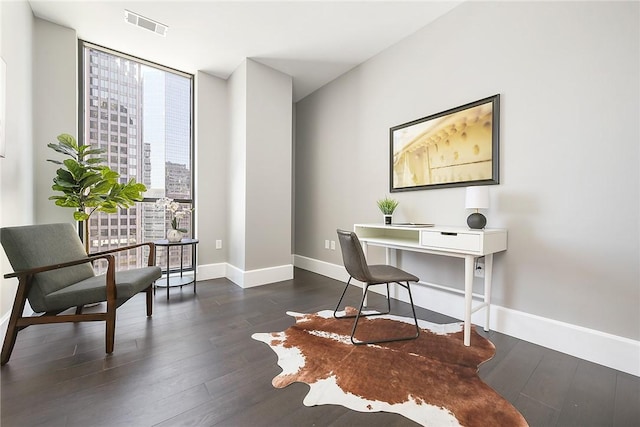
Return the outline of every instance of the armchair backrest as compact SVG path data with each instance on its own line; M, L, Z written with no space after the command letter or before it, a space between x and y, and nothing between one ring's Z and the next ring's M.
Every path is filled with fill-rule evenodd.
M344 265L349 275L359 281L368 283L371 279L371 274L368 267L360 241L355 233L338 229L337 232L341 249Z
M14 272L81 259L87 256L83 245L74 227L70 223L50 224L0 228L0 240ZM66 268L36 274L29 290L28 297L29 302L34 311L39 312L46 311L43 298L48 294L95 275L91 262Z

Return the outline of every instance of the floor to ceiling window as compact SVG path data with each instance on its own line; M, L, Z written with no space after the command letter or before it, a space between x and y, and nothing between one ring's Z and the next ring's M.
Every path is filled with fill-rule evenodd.
M165 196L179 202L182 209L189 211L193 206L193 76L128 56L82 41L81 80L81 143L106 150L103 156L108 166L120 174L120 181L125 182L132 178L146 185L145 199L130 209L121 209L117 214L93 213L88 222L90 252L93 253L121 246L164 239L170 226L170 214L155 202ZM118 258L118 268L136 267L146 264L146 250L139 250ZM193 236L193 216L190 212L180 223L180 227L188 230L186 237ZM166 266L166 251L160 250L158 254L158 265ZM191 254L185 256L185 265L192 266ZM171 253L171 266L181 263Z

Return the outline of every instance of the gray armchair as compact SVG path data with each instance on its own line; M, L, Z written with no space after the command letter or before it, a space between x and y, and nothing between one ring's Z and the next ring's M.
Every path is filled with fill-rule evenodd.
M18 278L19 283L2 350L0 364L4 365L9 361L16 339L18 331L30 325L67 322L106 321L106 353L112 353L114 348L116 308L138 293L145 292L147 316L151 316L153 299L152 288L154 281L161 277L161 269L155 265L155 247L153 243L143 243L88 255L74 227L69 223L0 228L0 240L15 273L4 274L5 278ZM147 267L116 272L114 253L144 246L149 246L150 250ZM82 306L106 301L106 312L82 313ZM91 263L99 259L106 259L108 264L106 274L96 276ZM24 317L23 312L27 298L36 315ZM75 314L59 314L75 306Z

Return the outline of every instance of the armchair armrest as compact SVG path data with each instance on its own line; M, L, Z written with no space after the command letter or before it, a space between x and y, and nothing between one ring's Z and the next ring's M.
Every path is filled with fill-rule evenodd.
M3 277L6 279L16 277L26 276L53 270L91 262L100 259L107 259L108 263L112 263L115 259L113 255L92 255L84 258L63 263L55 264L44 266L36 267L31 269L25 270L21 270L10 273L5 274Z
M99 252L92 254L92 256L96 256L119 252L123 251L137 248L143 246L149 246L150 249L149 254L148 262L148 266L155 266L155 244L152 242L143 242L145 243L140 243L132 245L117 248Z

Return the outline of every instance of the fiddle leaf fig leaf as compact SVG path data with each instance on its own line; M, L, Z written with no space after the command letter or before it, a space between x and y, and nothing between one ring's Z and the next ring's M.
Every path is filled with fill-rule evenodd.
M69 134L64 133L57 136L57 139L61 145L68 147L72 149L77 152L78 150L78 146L76 140L73 136Z
M73 215L74 219L77 221L84 221L88 219L90 215L82 211L75 211Z
M75 152L72 148L68 147L68 146L50 143L47 146L60 153L63 154L73 157L75 157Z
M70 172L74 179L79 179L84 171L84 169L78 162L73 159L67 159L63 162L69 172Z
M108 170L103 170L103 178L110 181L114 184L117 184L119 176L120 175L116 172L111 170L106 169Z

